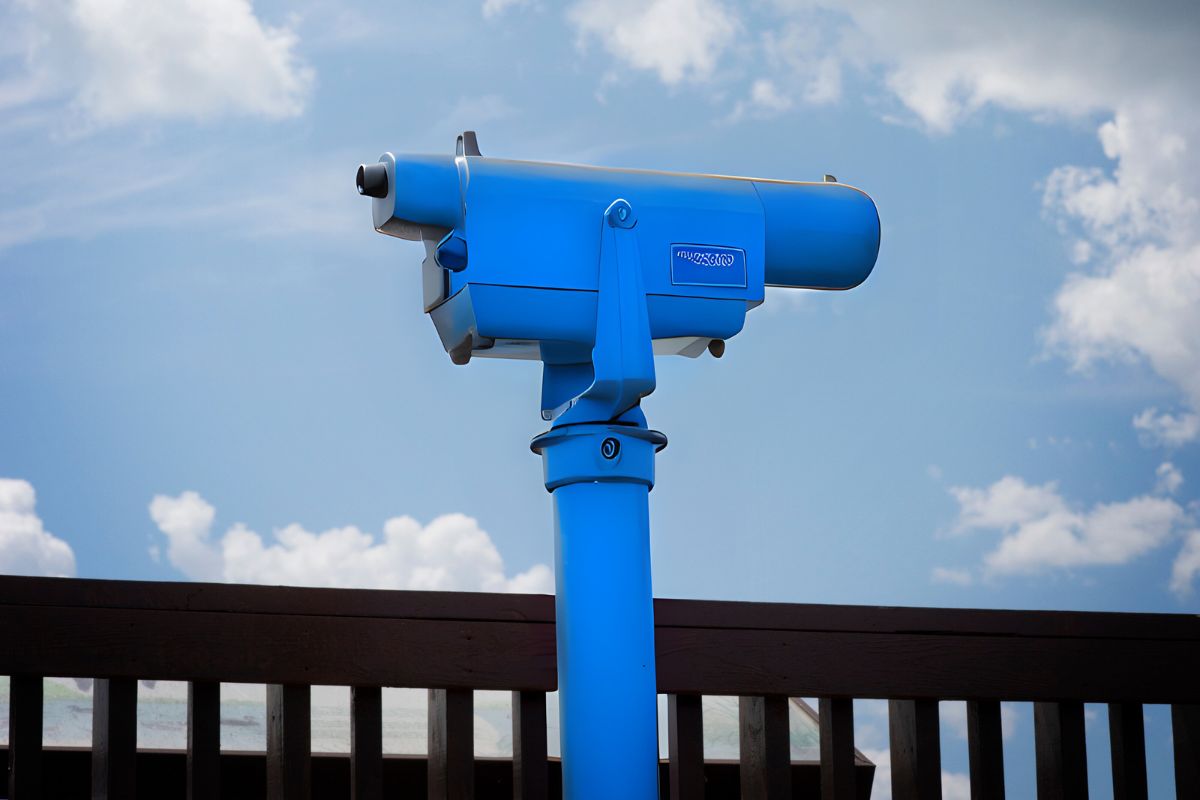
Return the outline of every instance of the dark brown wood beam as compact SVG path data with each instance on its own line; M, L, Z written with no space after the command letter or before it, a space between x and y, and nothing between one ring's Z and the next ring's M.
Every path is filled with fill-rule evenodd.
M740 778L743 800L783 800L791 795L789 699L783 696L744 696L739 698L740 760Z
M934 700L891 700L889 704L889 730L893 800L941 800L940 735L938 702Z
M188 686L187 729L187 800L220 800L220 684L215 682L190 682Z
M296 684L268 684L267 689L267 800L311 800L311 686Z
M136 793L137 701L137 680L123 679L96 679L93 688L92 748L92 800L134 800Z
M474 792L474 733L473 692L469 690L430 689L428 700L428 800L472 800Z
M9 743L7 784L9 800L34 800L42 797L43 697L43 677L36 675L12 675L10 679L10 692L8 730Z

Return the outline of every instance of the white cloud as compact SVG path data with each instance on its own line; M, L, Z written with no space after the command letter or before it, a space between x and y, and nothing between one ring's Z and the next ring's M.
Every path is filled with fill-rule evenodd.
M654 71L664 84L675 85L687 79L702 80L711 76L721 56L731 45L740 23L735 13L718 0L582 0L568 10L568 19L576 29L581 47L594 38L614 57L636 69Z
M1047 351L1061 356L1076 370L1104 361L1144 362L1179 390L1190 410L1179 417L1145 418L1139 429L1145 441L1175 446L1200 438L1200 258L1200 113L1193 76L1200 73L1200 18L1187 3L1149 2L1136 7L1069 0L1051 5L1030 0L922 0L905 4L883 4L867 0L777 0L758 48L735 48L720 36L713 47L700 36L660 41L687 27L633 16L598 2L582 4L590 13L576 16L584 36L599 35L623 62L650 69L663 59L660 76L669 85L680 81L690 41L705 42L705 58L692 73L697 79L747 72L772 75L751 85L748 98L736 104L730 118L776 113L798 99L814 104L841 98L843 72L850 68L879 78L903 112L883 110L885 118L911 122L935 135L948 134L987 106L1027 114L1041 120L1069 119L1091 125L1102 117L1097 133L1107 164L1082 166L1065 165L1053 170L1045 182L1044 209L1070 238L1070 260L1076 268L1057 293L1044 340ZM639 34L619 36L621 21ZM731 69L717 70L720 58L735 62ZM694 11L709 4L680 2ZM712 18L728 20L732 13L722 10Z
M215 516L215 508L194 491L186 491L177 497L155 496L149 506L149 513L156 525L167 537L167 559L194 580L209 581L218 581L222 579L223 569L220 553L211 545L210 532ZM158 550L155 546L152 550L152 558Z
M1170 587L1181 599L1191 595L1193 581L1200 572L1200 530L1191 530L1185 538L1184 544L1173 564Z
M23 41L28 43L21 86L30 87L15 102L69 95L73 105L89 123L107 125L139 118L181 118L204 119L230 114L282 118L301 114L315 75L296 53L298 38L289 28L266 25L256 16L248 0L164 0L155 3L132 0L26 0L20 4L25 16L20 20Z
M1178 388L1193 411L1200 411L1200 173L1200 114L1192 76L1200 73L1200 19L1186 3L1150 3L1138 7L1078 2L1048 4L1017 0L1009 3L932 0L900 6L854 0L848 3L802 2L791 5L802 12L818 7L843 10L854 25L842 29L839 46L849 61L882 70L885 84L920 124L932 132L945 133L988 105L1042 117L1106 115L1097 135L1112 168L1062 166L1046 180L1044 203L1048 213L1078 234L1072 250L1079 270L1067 279L1055 298L1054 316L1044 336L1048 350L1063 356L1076 369L1101 361L1143 361ZM1170 430L1174 444L1200 437L1200 424L1192 413Z
M484 0L481 11L484 18L490 19L502 15L510 9L524 7L530 4L530 0Z
M1002 537L997 547L984 558L985 571L991 575L1038 572L1048 569L1124 564L1166 543L1187 519L1184 509L1172 499L1144 495L1122 502L1097 504L1089 510L1077 510L1068 505L1053 483L1032 487L1018 477L1008 476L983 489L956 487L949 489L961 507L954 528L955 533L983 530L999 532Z
M964 587L972 585L973 579L971 572L967 569L936 566L931 570L931 580L936 583L946 584Z
M75 558L71 546L44 529L42 520L35 514L36 494L32 485L25 480L0 478L0 574L41 575L59 577L69 577L75 574Z
M1200 413L1182 413L1177 415L1165 412L1160 413L1154 408L1149 408L1135 416L1133 423L1143 444L1147 446L1156 446L1177 447L1200 438Z
M1161 494L1175 494L1184 482L1182 472L1170 462L1163 462L1156 470L1157 481L1156 486L1156 491Z
M804 102L815 105L830 103L840 99L842 92L842 61L837 52L828 50L827 34L809 20L789 22L772 27L761 35L761 50L766 65L772 74L781 76L785 85L797 94Z
M487 533L471 518L461 514L442 515L424 526L407 515L386 520L381 541L352 525L314 533L295 523L275 531L271 542L237 522L217 542L211 534L215 510L195 492L185 492L176 497L157 495L150 504L150 515L168 540L168 560L190 579L246 583L371 588L553 593L553 572L542 563L509 578L500 555Z

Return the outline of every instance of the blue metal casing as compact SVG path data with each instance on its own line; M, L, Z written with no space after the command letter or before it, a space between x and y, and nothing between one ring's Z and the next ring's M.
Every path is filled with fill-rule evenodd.
M473 355L543 361L542 416L555 424L531 445L543 458L546 488L554 497L558 676L560 693L564 797L574 800L653 800L659 796L653 599L650 566L648 494L654 483L654 454L666 446L666 436L649 429L639 401L655 389L654 354L722 355L725 340L741 331L747 311L762 303L766 285L845 290L862 282L874 267L879 245L879 220L874 204L864 192L835 182L805 183L502 160L481 157L473 133L466 132L455 157L383 155L380 166L359 167L358 189L372 198L375 229L426 244L423 278L425 306L452 361L465 364Z
M389 194L374 201L374 225L380 232L427 242L425 303L446 350L465 359L472 356L535 359L557 364L587 363L594 340L601 214L616 197L626 200L638 213L637 238L651 334L658 353L700 354L708 340L731 338L742 329L746 311L763 302L765 285L828 289L847 289L863 281L873 268L879 244L879 219L873 203L863 192L843 184L793 182L518 161L478 156L385 156L380 161L388 168ZM731 280L728 268L693 263L682 278L676 253L683 246L741 252L744 281ZM465 255L465 266L436 257L437 246L452 230Z

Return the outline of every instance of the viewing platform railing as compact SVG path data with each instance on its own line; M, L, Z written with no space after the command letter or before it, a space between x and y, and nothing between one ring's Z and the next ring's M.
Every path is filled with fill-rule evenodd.
M104 798L265 796L272 798L492 797L511 790L513 798L559 797L557 762L547 758L546 693L556 689L554 603L548 596L358 590L0 577L0 675L11 675L7 791L12 800L55 796L90 762L90 796ZM897 800L941 798L939 700L967 700L971 796L980 800L1005 797L1000 701L1033 701L1038 798L1042 800L1088 796L1083 703L1108 703L1114 797L1147 797L1142 703L1171 705L1177 798L1200 799L1200 617L1189 615L995 611L656 600L658 689L668 696L669 748L661 783L664 798L819 798L857 800L869 794L874 767L855 759L853 699L888 699L892 795ZM158 787L169 768L167 755L137 751L137 680L188 681L187 751L176 755L183 777L175 795ZM43 676L95 678L91 753L43 748ZM266 757L220 752L220 682L267 684ZM400 760L382 755L381 687L428 688L428 758ZM351 753L341 768L310 754L310 686L351 686ZM473 689L512 691L512 760L476 759L473 752ZM704 763L700 696L739 696L740 764ZM792 764L789 740L789 697L819 697L820 764Z

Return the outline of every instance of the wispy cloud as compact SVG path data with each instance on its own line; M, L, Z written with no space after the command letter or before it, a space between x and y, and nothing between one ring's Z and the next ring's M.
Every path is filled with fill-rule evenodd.
M651 0L645 3L634 0L584 0L570 7L568 18L577 31L580 45L585 46L592 41L598 41L609 54L630 67L655 73L664 84L673 85L688 80L704 80L712 75L723 53L730 47L741 24L736 11L718 0Z
M210 119L230 114L271 118L293 117L303 111L315 74L297 55L298 37L287 27L267 25L256 16L248 0L176 0L146 4L129 0L49 0L19 3L9 19L26 43L21 75L5 94L9 104L67 99L82 125L113 126L137 119Z

